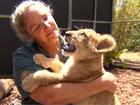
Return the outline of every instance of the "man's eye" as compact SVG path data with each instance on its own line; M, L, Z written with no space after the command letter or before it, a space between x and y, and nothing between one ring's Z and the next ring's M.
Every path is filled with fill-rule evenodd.
M48 18L49 17L45 17L44 20L47 20Z
M43 20L45 21L49 19L48 18L47 16L43 16Z

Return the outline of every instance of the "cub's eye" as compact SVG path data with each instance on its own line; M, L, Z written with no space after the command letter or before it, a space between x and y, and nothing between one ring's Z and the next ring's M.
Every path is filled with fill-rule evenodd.
M85 32L81 32L77 35L86 36Z

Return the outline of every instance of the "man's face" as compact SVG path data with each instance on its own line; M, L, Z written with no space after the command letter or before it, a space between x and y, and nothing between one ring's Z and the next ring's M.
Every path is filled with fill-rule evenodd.
M49 43L50 41L57 38L59 34L59 30L57 25L53 17L52 18L52 14L50 12L49 8L45 7L31 6L28 11L24 13L23 18L24 24L25 22L25 26L27 30L27 31L38 43L43 44Z

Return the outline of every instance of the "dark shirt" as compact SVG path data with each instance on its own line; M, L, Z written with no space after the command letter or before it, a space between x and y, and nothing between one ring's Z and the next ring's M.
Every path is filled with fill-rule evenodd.
M26 70L33 72L35 72L39 70L44 69L44 68L36 64L35 63L33 60L33 55L37 53L41 53L50 58L52 57L49 53L44 51L40 46L35 43L31 43L33 44L27 44L22 46L16 50L13 54L13 75L18 89L22 97L22 104L27 105L39 105L39 103L38 103L29 97L29 94L31 94L27 92L22 89L22 85L21 78L22 73ZM50 69L49 71L51 71Z

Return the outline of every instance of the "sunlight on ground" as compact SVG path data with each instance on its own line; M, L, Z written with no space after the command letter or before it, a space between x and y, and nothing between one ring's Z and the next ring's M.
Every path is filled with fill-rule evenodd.
M127 52L123 54L122 57L124 60L130 60L132 62L140 62L140 52Z

